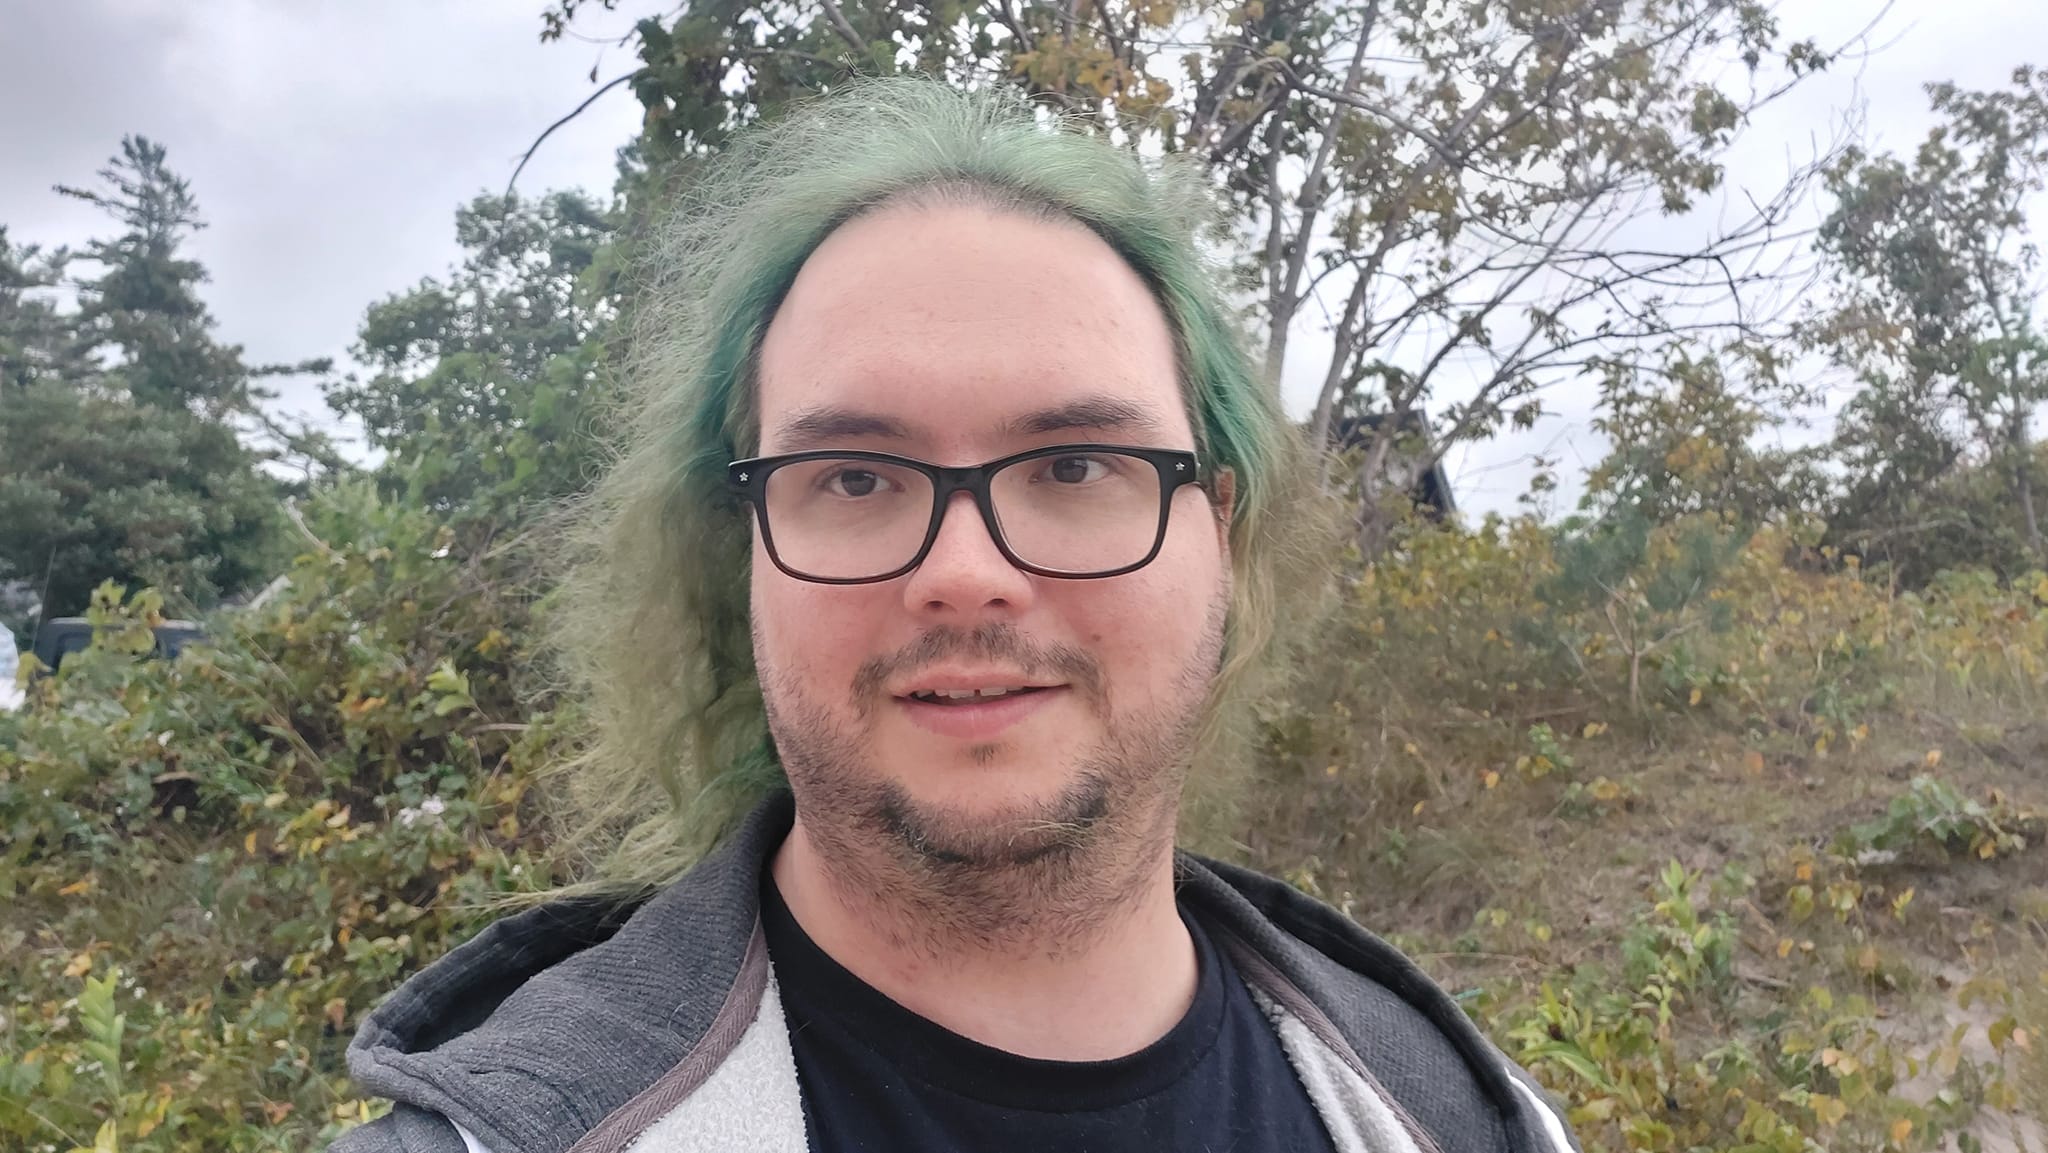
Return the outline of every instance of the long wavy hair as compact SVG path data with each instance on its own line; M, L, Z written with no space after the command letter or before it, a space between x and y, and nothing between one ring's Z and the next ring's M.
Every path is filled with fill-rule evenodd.
M1244 760L1248 708L1283 629L1282 596L1299 603L1315 583L1315 486L1297 433L1253 362L1226 302L1222 269L1204 257L1197 239L1214 220L1215 198L1197 169L1172 160L1148 160L1087 133L1006 90L965 92L926 78L861 81L740 137L679 195L642 262L629 355L613 422L616 463L573 512L566 576L549 617L568 687L589 709L589 738L564 771L568 804L558 841L580 859L583 879L558 893L635 894L668 884L720 839L743 811L782 780L753 659L749 621L750 522L723 487L726 463L756 449L755 364L761 339L804 261L835 227L886 204L930 198L978 200L997 210L1071 219L1105 240L1149 285L1173 330L1186 402L1204 458L1236 474L1229 536L1233 574L1224 650L1183 803L1183 840L1214 841Z

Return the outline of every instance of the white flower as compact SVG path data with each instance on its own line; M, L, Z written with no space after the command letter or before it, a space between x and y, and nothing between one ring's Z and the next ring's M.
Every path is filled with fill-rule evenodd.
M440 823L439 817L446 809L445 801L437 795L430 795L422 801L418 807L404 807L397 813L397 821L401 827L410 827L417 821L423 817L433 818L435 825Z

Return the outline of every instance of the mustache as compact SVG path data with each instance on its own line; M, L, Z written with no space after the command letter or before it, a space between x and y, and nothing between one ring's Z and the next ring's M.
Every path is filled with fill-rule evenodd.
M1062 680L1095 706L1106 704L1106 685L1099 662L1083 650L1063 643L1042 644L1029 640L1008 622L987 622L968 631L943 627L929 630L893 654L870 658L859 667L853 681L853 700L864 718L882 699L885 686L891 679L950 658L969 658L1012 666L1028 678Z

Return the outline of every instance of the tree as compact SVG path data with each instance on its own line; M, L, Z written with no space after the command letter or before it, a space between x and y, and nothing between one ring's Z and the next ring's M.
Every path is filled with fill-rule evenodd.
M1283 379L1294 340L1314 318L1326 318L1334 353L1310 374L1319 380L1310 433L1326 446L1340 409L1378 410L1388 416L1358 462L1362 544L1377 547L1380 493L1405 494L1456 443L1486 437L1512 416L1533 421L1545 390L1594 366L1696 332L1761 334L1776 310L1759 297L1776 282L1782 223L1820 163L1794 173L1776 193L1753 197L1754 211L1682 245L1659 243L1628 225L1639 215L1680 215L1721 184L1721 159L1748 116L1833 58L1811 43L1784 43L1769 7L1755 0L1479 0L1454 6L1403 0L1228 0L1220 5L1161 0L924 5L895 0L804 0L790 7L729 0L634 26L641 66L624 77L648 111L635 156L658 172L716 150L731 131L856 74L918 68L958 84L1015 83L1120 141L1186 154L1207 168L1231 205L1229 248L1241 252L1271 379ZM558 36L593 3L609 10L615 0L552 0L543 36ZM1431 430L1419 446L1396 443L1417 426Z
M1715 514L1690 515L1670 525L1656 526L1638 509L1624 506L1595 518L1571 518L1557 531L1553 546L1557 571L1537 583L1534 593L1549 611L1525 623L1532 635L1565 655L1593 691L1600 690L1585 658L1611 646L1626 663L1628 700L1631 713L1643 713L1645 668L1672 667L1666 662L1688 637L1703 629L1723 632L1733 619L1729 604L1710 595L1723 575L1747 544L1750 533L1743 527Z
M2034 564L2047 562L2032 428L2037 407L2048 394L2048 339L2036 317L2038 252L2028 235L2027 211L2048 179L2048 73L2022 67L2005 91L1971 92L1941 83L1927 89L1939 122L1910 159L1851 151L1827 177L1835 202L1819 239L1836 275L1834 297L1812 326L1813 339L1863 383L1838 437L1852 468L1835 527L1847 545L1886 552L1926 545L1910 539L1940 529L1946 552L1957 544L1952 532L1971 518L1929 499L1932 488L1957 469L1986 464L2006 477L2006 494ZM1986 545L1949 556L1948 564L1990 560ZM1981 523L1969 536L1997 535L1995 527Z
M484 194L457 211L455 231L467 255L444 281L431 277L368 308L359 332L357 356L375 370L368 380L350 380L327 393L334 410L361 419L371 445L386 452L385 479L431 509L484 521L517 519L526 510L582 488L595 464L596 441L585 426L599 386L608 325L615 313L605 248L616 218L578 193L554 193L535 201Z
M1758 442L1763 433L1786 422L1781 410L1764 402L1751 378L1774 379L1780 371L1767 350L1737 345L1719 349L1683 344L1665 350L1662 363L1648 363L1645 357L1600 363L1601 403L1592 425L1610 441L1609 454L1591 470L1582 507L1588 513L1609 515L1626 509L1650 524L1669 524L1697 514L1720 514L1751 528L1771 519L1817 507L1823 483L1812 452L1769 447Z
M0 394L0 581L21 581L40 594L42 619L81 612L102 580L160 588L175 605L207 605L222 595L260 585L281 558L277 542L279 491L229 426L180 411L162 411L53 380Z
M278 558L279 485L258 467L274 454L250 448L240 436L244 426L276 428L260 407L265 394L252 382L268 370L244 365L239 348L213 339L213 319L196 291L206 272L181 249L201 221L187 183L166 167L163 147L130 136L93 189L58 189L105 210L120 230L111 238L93 240L82 254L41 256L32 248L0 249L0 583L23 585L40 595L43 617L81 611L104 579L157 585L175 605L203 605L264 579ZM80 305L67 311L48 293L72 260L97 266L97 275L74 282Z
M0 390L29 387L41 380L81 376L87 364L72 338L70 324L50 292L59 284L70 254L62 250L46 254L35 244L14 245L8 240L5 227L0 225Z

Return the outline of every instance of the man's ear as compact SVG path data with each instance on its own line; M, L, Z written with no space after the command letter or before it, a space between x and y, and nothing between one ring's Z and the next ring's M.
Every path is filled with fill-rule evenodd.
M1235 472L1228 468L1218 468L1211 486L1212 498L1221 531L1227 544L1229 529L1233 518L1235 498Z

